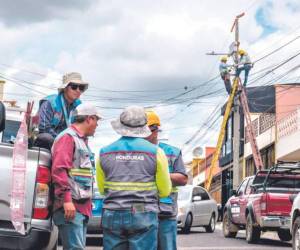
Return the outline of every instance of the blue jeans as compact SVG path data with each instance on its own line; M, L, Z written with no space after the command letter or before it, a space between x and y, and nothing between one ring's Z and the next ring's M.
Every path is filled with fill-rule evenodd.
M66 250L83 250L85 249L86 241L86 233L87 227L88 217L80 213L76 212L75 218L71 221L69 221L65 220L64 215L64 211L61 209L54 212L53 219L55 224L58 228L59 232L59 235L63 245L63 249Z
M176 240L177 234L177 223L176 219L171 218L168 218L164 219L159 219L158 238L158 249L161 250L176 250L177 248Z
M134 213L129 210L109 210L105 209L103 213L102 220L103 238L103 242L104 250L148 250L157 250L157 243L158 223L157 214L153 212L136 212Z
M247 83L248 79L248 76L251 68L252 68L251 64L246 64L242 67L237 69L237 73L236 74L239 78L240 73L244 70L245 74L244 72L245 75L244 76L244 81L243 86L245 87Z

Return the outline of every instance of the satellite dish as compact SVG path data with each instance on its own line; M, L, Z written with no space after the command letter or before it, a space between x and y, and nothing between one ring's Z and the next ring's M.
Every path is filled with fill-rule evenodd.
M196 158L200 158L202 156L203 152L203 148L200 146L196 147L195 147L192 152L193 156Z

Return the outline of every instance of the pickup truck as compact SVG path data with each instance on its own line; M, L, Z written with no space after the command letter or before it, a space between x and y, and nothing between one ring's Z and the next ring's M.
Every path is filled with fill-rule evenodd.
M28 152L26 177L25 208L24 213L25 235L18 233L12 224L10 210L10 203L12 184L12 160L14 143L24 112L21 108L15 107L6 107L0 101L0 174L0 181L1 185L0 194L0 243L1 249L37 249L52 250L57 249L58 235L58 229L53 225L51 213L51 176L50 172L51 160L51 155L48 150L29 146Z
M299 163L284 163L282 162L277 164L269 169L259 171L256 175L245 178L237 190L227 202L224 209L223 224L223 235L226 237L235 237L238 231L246 228L246 239L248 243L255 243L260 240L261 232L270 231L277 231L278 237L283 241L287 241L291 240L291 235L289 230L291 221L290 216L292 205L291 196L300 191L300 167Z

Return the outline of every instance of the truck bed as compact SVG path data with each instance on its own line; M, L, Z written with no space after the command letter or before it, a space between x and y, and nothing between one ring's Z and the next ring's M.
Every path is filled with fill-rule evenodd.
M11 229L11 225L9 222L11 221L10 208L10 203L12 183L12 166L13 144L4 143L0 143L0 181L1 185L0 194L0 230ZM26 175L25 205L24 217L25 223L27 226L31 224L33 211L33 206L35 189L36 177L37 169L38 165L50 166L50 155L49 151L37 148L33 148L28 150L27 170Z

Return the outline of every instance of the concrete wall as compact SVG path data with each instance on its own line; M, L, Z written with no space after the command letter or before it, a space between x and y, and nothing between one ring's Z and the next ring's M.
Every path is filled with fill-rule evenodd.
M276 85L275 89L276 97L276 120L277 122L287 116L294 111L300 106L300 86L298 85Z

